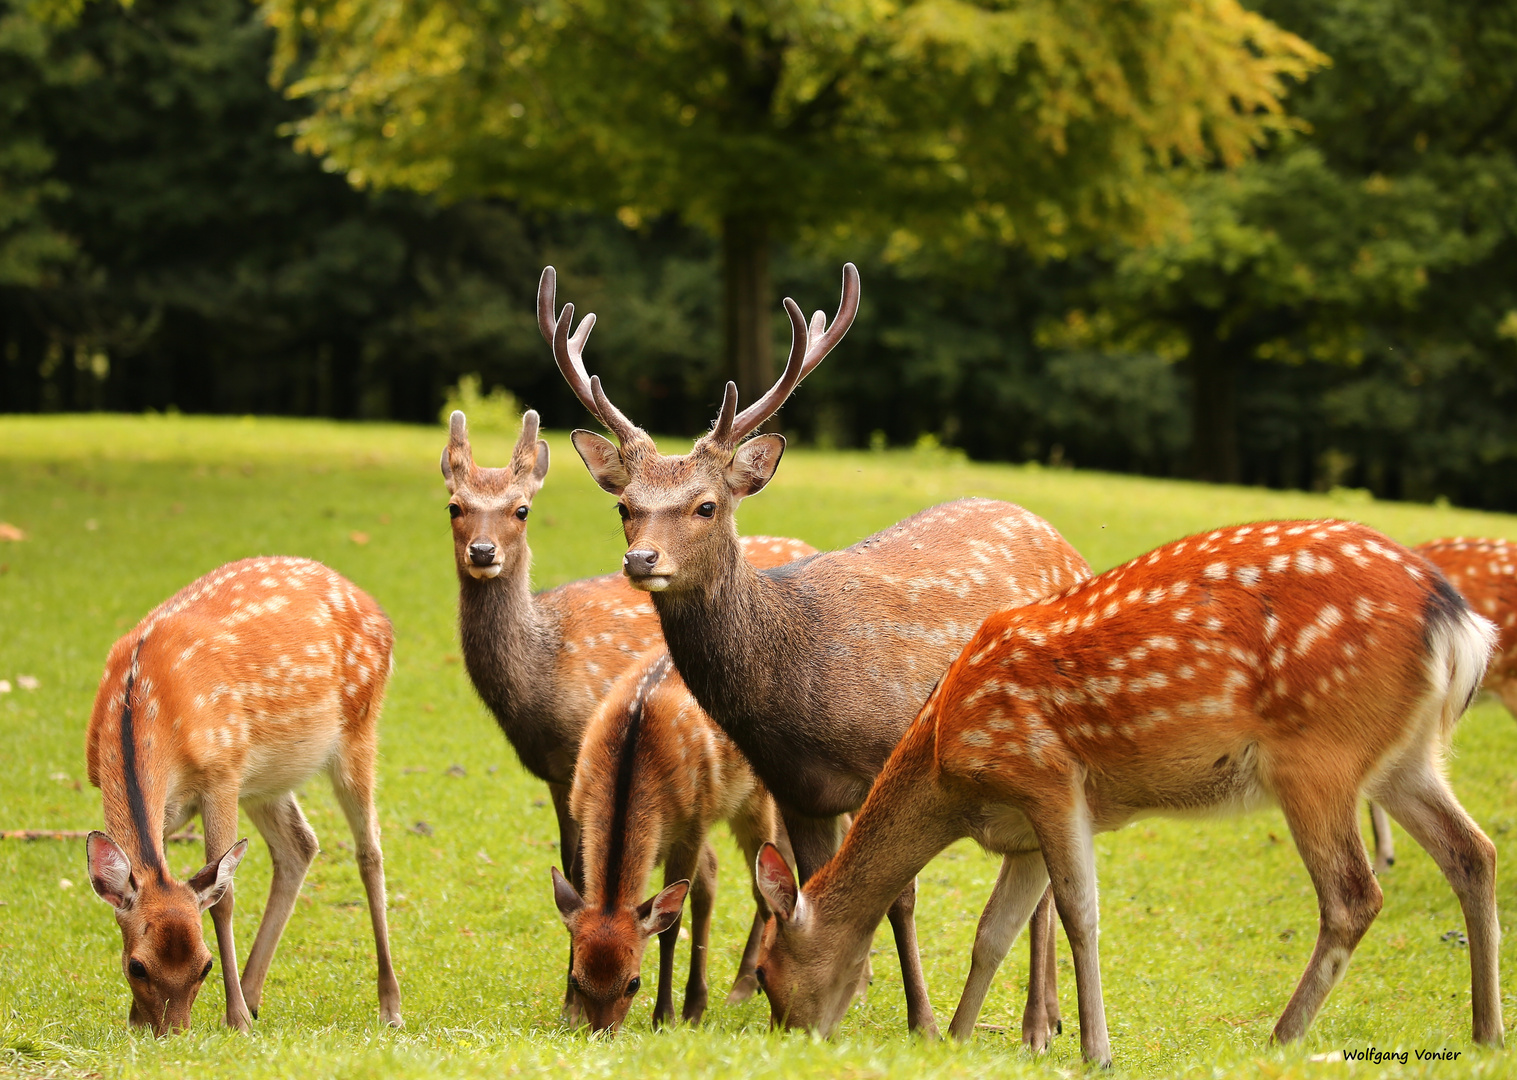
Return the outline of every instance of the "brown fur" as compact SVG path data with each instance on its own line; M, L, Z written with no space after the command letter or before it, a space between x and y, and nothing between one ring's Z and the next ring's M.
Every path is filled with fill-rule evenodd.
M861 804L874 778L944 669L989 613L1038 598L1088 576L1086 563L1047 523L1017 506L973 498L927 510L849 548L760 573L742 561L734 515L739 501L762 490L778 467L785 439L771 433L737 444L743 432L758 426L847 329L844 314L825 333L821 317L808 326L793 303L787 303L795 336L786 373L764 402L735 417L736 391L730 385L716 427L684 456L661 456L651 439L609 404L596 378L585 379L579 352L584 332L568 337L569 311L556 324L555 354L576 393L618 436L619 446L587 431L575 431L574 444L600 486L618 496L628 545L623 570L634 584L651 592L671 655L695 699L746 755L779 804L803 880L836 850L843 815ZM892 912L913 1030L936 1031L917 957L910 886ZM857 279L846 270L843 309L856 305Z
M115 909L123 935L123 963L134 998L131 1020L162 1033L187 1026L192 1003L211 960L202 938L201 912L209 906L216 927L230 1026L244 1029L259 1007L265 974L318 844L291 791L319 770L328 772L354 832L376 940L381 1019L400 1025L400 997L389 955L382 858L373 795L377 724L391 667L393 636L389 621L372 599L329 568L305 559L259 558L230 564L198 580L157 608L112 647L91 716L86 745L90 781L101 789L108 834L91 834L88 855L92 885ZM270 898L240 982L232 931L232 874L247 844L235 841L240 800L269 844L275 868ZM169 874L162 840L198 811L204 823L207 866L186 883Z
M1316 950L1274 1033L1281 1042L1301 1037L1381 906L1381 896L1355 825L1355 801L1365 789L1387 806L1439 863L1465 910L1471 952L1474 1034L1479 1042L1501 1042L1493 846L1455 800L1438 766L1449 733L1479 683L1493 633L1423 559L1365 527L1335 521L1233 527L1179 541L1038 603L992 616L964 649L884 770L839 854L795 896L775 868L759 879L780 917L760 962L777 1021L831 1033L847 1005L844 990L894 892L951 840L966 834L1015 861L1015 886L996 893L1001 956L1050 876L1076 964L1083 1052L1088 1060L1110 1062L1096 944L1096 889L1090 836L1147 814L1192 815L1242 811L1271 801L1280 805L1318 892L1322 919Z
M590 721L575 772L570 808L582 827L583 897L555 873L555 892L573 942L574 982L587 1018L595 1031L617 1028L634 999L627 989L638 978L644 949L653 931L660 934L661 952L654 1026L671 1022L673 961L680 928L679 903L689 887L692 899L691 963L682 1016L688 1022L699 1022L707 1002L706 960L718 860L706 836L714 821L727 821L751 867L761 845L781 838L775 806L735 745L699 709L663 650L646 655L618 681ZM729 1001L743 1000L752 993L758 931L770 913L755 889L758 912ZM656 864L664 864L665 892L642 903ZM649 917L672 906L672 919Z

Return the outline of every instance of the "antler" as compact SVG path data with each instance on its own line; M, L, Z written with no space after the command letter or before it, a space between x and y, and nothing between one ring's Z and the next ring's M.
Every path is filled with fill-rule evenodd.
M551 265L544 268L539 284L537 310L539 329L545 339L552 347L556 363L573 391L584 406L623 442L628 441L638 429L599 390L599 378L587 376L581 352L596 321L594 313L587 313L572 336L568 332L574 316L573 303L566 303L555 321L553 312L556 302L556 271Z
M787 296L783 302L792 325L792 345L785 369L778 382L757 401L734 417L738 390L732 382L727 383L722 409L711 437L717 443L733 445L760 426L781 407L796 387L828 354L848 331L857 313L860 294L859 276L855 265L850 262L843 267L842 291L839 308L829 328L824 311L815 311L809 327L797 303Z

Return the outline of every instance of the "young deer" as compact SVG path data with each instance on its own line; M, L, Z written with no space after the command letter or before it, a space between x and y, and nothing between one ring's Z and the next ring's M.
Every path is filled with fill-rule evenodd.
M651 593L671 656L696 701L741 749L779 805L803 881L837 849L842 815L861 805L872 781L949 662L989 613L1036 599L1089 576L1086 562L1046 522L1016 505L973 498L927 510L849 548L761 572L743 562L733 514L741 500L762 490L777 468L786 440L774 433L746 440L841 339L858 308L857 270L846 265L840 310L830 327L818 311L809 327L794 301L784 301L794 334L785 374L762 398L738 415L735 386L729 382L717 424L686 456L661 457L651 439L608 401L597 377L587 377L581 356L593 315L571 337L572 305L566 305L554 328L554 357L576 395L618 439L620 446L582 429L573 433L573 442L599 486L616 496L628 546L622 569L634 587ZM915 886L908 878L891 910L912 1029L936 1033L918 958L913 921ZM550 266L539 284L540 320L552 321L555 277Z
M1413 549L1438 567L1472 607L1497 625L1500 636L1498 645L1482 686L1497 695L1510 714L1517 718L1517 545L1502 539L1466 539L1462 537L1430 541ZM1370 803L1375 845L1375 867L1378 874L1395 862L1393 839L1388 816L1378 805Z
M1381 893L1358 833L1355 806L1362 791L1380 801L1435 859L1461 902L1469 935L1475 1040L1501 1042L1494 846L1453 797L1440 763L1452 727L1479 686L1495 633L1426 561L1366 527L1338 522L1286 522L1232 527L1178 541L1033 605L992 615L952 665L885 768L837 856L799 891L775 851L760 854L760 887L777 913L758 968L777 1022L830 1034L839 1022L878 921L899 890L948 843L967 834L1011 861L982 920L1001 932L980 935L960 1012L972 1025L994 970L1049 878L1074 956L1083 1056L1106 1065L1110 1058L1097 951L1097 898L1092 835L1149 814L1188 816L1239 812L1274 801L1282 810L1319 896L1320 934L1305 973L1273 1032L1281 1042L1302 1036L1382 905Z
M228 1025L245 1031L258 1012L268 967L319 844L292 791L320 770L327 772L353 833L378 955L379 1017L401 1027L400 996L389 949L382 850L373 798L377 726L393 658L390 621L371 598L328 567L302 558L255 558L229 564L198 580L155 609L111 648L86 735L89 778L101 791L108 832L93 832L87 840L88 873L95 892L113 906L123 935L122 963L133 997L130 1021L162 1033L187 1028L193 1002L212 965L202 934L202 912L210 909L221 959ZM240 983L233 933L233 875L248 846L236 839L239 801L268 844L274 868L269 898ZM183 883L170 875L162 840L198 812L203 819L207 865Z
M660 935L659 979L653 1021L658 1027L673 1020L673 966L683 903L689 891L692 908L691 962L681 1018L692 1023L700 1021L707 1003L707 947L717 875L717 856L706 835L714 821L727 820L751 870L761 844L781 838L774 804L735 745L704 714L684 686L666 651L647 654L621 678L590 721L576 768L570 803L575 819L582 823L580 858L585 887L582 895L555 867L552 872L555 902L572 938L573 983L590 1026L596 1031L619 1028L639 987L642 955L651 935ZM754 885L758 909L728 1003L744 1000L752 994L759 937L770 912ZM664 864L664 890L641 903L656 864Z
M539 414L529 409L507 467L486 468L475 464L462 411L451 415L449 442L441 457L441 470L447 485L459 591L459 630L464 663L475 688L528 771L548 784L559 827L561 858L572 861L580 834L569 806L569 792L585 726L596 705L640 654L663 646L658 620L646 595L631 588L620 574L584 579L532 594L526 524L533 500L549 468L549 444L539 439ZM781 565L815 550L797 540L757 536L744 547L743 556L765 566ZM573 990L566 986L565 1015L573 1016Z

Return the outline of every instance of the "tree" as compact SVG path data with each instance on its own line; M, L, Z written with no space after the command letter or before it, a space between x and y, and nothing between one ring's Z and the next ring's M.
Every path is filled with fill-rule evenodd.
M901 257L924 245L1018 244L1042 255L1060 255L1116 230L1131 236L1153 231L1170 207L1158 181L1172 165L1238 164L1271 132L1288 127L1281 104L1287 78L1302 78L1322 59L1309 45L1229 0L880 0L653 0L640 4L617 0L272 0L270 17L282 36L279 76L317 109L295 125L301 145L359 186L408 187L449 199L496 195L529 206L611 211L633 228L670 212L721 237L728 361L745 397L771 381L770 252L774 240L797 238L823 247L843 237L866 237Z
M1110 271L1091 292L1102 314L1079 324L1114 348L1178 338L1191 383L1194 476L1223 482L1242 479L1238 379L1249 362L1331 362L1353 369L1377 351L1434 355L1477 345L1500 353L1502 319L1517 327L1512 279L1507 269L1517 230L1517 5L1403 0L1268 1L1261 11L1324 49L1334 63L1292 99L1304 131L1281 134L1262 156L1230 174L1209 173L1180 177L1175 193L1188 207L1181 225L1156 243L1113 252ZM1352 410L1365 421L1363 401Z

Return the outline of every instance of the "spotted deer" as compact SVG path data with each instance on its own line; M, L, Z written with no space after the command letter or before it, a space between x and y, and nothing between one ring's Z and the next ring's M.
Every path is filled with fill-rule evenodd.
M684 456L661 456L653 442L608 400L597 377L587 377L582 354L594 317L588 314L572 335L573 305L554 318L555 271L545 269L539 288L539 322L553 328L553 351L559 368L583 404L619 439L616 444L583 429L573 432L573 443L599 486L616 497L628 546L622 569L631 585L651 594L672 659L697 702L740 748L779 805L803 881L838 848L842 816L861 805L872 781L949 662L989 613L1036 599L1089 576L1085 561L1049 524L1020 507L984 499L968 499L928 509L843 551L827 552L762 572L743 562L734 517L739 502L763 489L775 473L786 442L778 433L749 438L842 338L856 313L859 297L858 271L846 265L839 311L830 326L820 310L808 324L792 299L784 301L792 326L792 346L784 373L769 391L739 414L736 387L729 382L715 427ZM920 966L913 922L915 884L906 880L890 910L913 1030L937 1033ZM1034 1034L1045 1045L1049 1029Z
M1382 897L1356 826L1356 805L1362 791L1383 805L1435 859L1462 905L1470 948L1474 1038L1484 1043L1502 1042L1494 847L1453 796L1440 766L1452 728L1479 686L1495 634L1429 562L1362 525L1320 521L1244 525L1181 540L1031 605L991 615L956 659L887 764L836 857L799 890L774 850L760 853L759 886L777 913L758 967L776 1023L833 1033L875 927L903 885L946 845L965 835L1006 856L1011 868L998 885L985 919L1001 932L977 939L972 972L955 1024L973 1024L994 969L1050 879L1074 959L1083 1055L1089 1062L1111 1062L1097 951L1098 911L1092 836L1146 815L1197 816L1280 806L1318 894L1320 929L1308 966L1273 1032L1282 1043L1302 1036L1381 907Z
M1500 638L1483 683L1484 688L1495 693L1510 714L1517 718L1517 545L1503 539L1468 539L1461 537L1430 541L1413 549L1438 567L1473 608L1498 626ZM1382 873L1395 863L1394 843L1388 815L1378 805L1370 803L1375 846L1375 869Z
M583 894L554 867L552 877L555 902L573 941L573 986L592 1029L614 1031L621 1024L639 988L642 955L650 936L660 936L660 957L654 1026L673 1021L673 965L686 892L692 907L691 960L681 1019L698 1024L707 1005L707 949L717 878L717 855L706 835L715 821L726 820L745 856L750 875L761 844L783 839L774 803L738 749L698 708L663 649L646 655L621 677L590 720L576 768L570 803L575 820L582 823L580 858L584 883ZM754 885L757 910L728 1003L746 1000L757 986L753 975L761 930L770 913ZM664 889L644 901L656 864L664 864Z
M527 523L532 504L549 469L549 444L539 438L539 414L527 409L510 461L502 468L476 465L463 412L451 414L449 440L439 463L447 487L459 593L459 631L464 664L474 686L528 772L547 783L557 819L562 858L573 860L580 832L569 807L569 793L585 727L598 702L640 654L663 646L658 620L646 595L630 587L619 573L575 581L534 594L531 590ZM743 547L743 556L763 566L779 565L814 551L809 545L788 538L754 537ZM566 984L565 1015L574 1020L573 991Z
M111 648L86 734L89 778L102 792L107 832L92 832L87 840L88 873L95 893L113 906L123 937L122 965L132 994L130 1021L160 1035L188 1027L192 1003L213 965L202 933L202 913L209 909L216 932L229 1026L245 1031L259 1012L266 974L319 843L292 791L319 771L327 772L354 836L376 946L380 1019L401 1027L400 994L390 955L380 832L373 800L378 721L392 662L392 627L377 603L351 583L322 564L299 558L255 558L229 564L191 584L154 610ZM233 932L233 876L249 845L236 837L240 802L269 846L274 873L268 901L240 981ZM204 825L206 865L186 881L176 881L169 869L163 840L198 812Z

